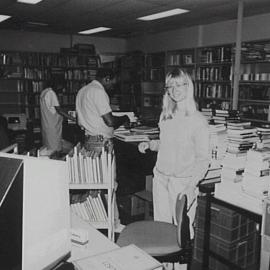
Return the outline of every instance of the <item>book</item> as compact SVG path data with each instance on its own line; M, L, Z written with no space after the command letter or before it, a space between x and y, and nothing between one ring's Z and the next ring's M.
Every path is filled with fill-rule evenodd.
M94 270L105 270L109 269L120 270L162 270L163 268L162 264L148 254L144 251L132 244L127 246L119 248L114 249L108 252L103 253L78 260L73 262L73 263L78 270L85 270L89 269Z

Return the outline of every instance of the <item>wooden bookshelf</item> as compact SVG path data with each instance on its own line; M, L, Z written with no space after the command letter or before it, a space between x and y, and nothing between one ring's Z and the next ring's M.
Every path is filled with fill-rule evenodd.
M53 77L64 81L63 89L59 96L60 103L65 106L74 107L76 93L80 88L95 77L97 67L99 65L97 56L77 53L70 54L64 53L50 53L14 51L0 51L0 94L1 106L0 113L25 113L28 119L35 120L40 120L39 103L39 95L45 86L45 82L49 80Z

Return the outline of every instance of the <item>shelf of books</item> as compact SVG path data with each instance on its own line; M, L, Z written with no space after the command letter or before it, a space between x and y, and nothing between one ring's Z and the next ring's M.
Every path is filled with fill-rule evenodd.
M194 81L196 72L195 74L196 63L195 59L196 57L196 53L195 49L181 49L183 50L178 50L168 51L166 54L166 65L167 63L166 69L166 73L170 71L175 68L179 67L180 68L186 72L191 76Z
M209 104L215 104L215 106L220 108L221 102L224 105L226 102L226 109L230 109L231 105L232 97L232 45L224 45L220 46L197 48L197 54L195 84L196 84L195 91L195 96L197 99L200 108L207 106Z
M239 86L239 108L244 118L261 122L261 123L270 121L269 113L269 109L270 87L270 41L254 41L252 42L246 42L242 44L241 57L240 77Z
M72 212L91 224L93 226L98 229L108 229L108 236L112 241L114 238L114 202L115 198L114 191L115 163L115 159L114 152L108 149L103 148L101 152L87 150L78 143L66 157L69 175L69 184L71 203L70 207Z
M1 106L0 113L25 113L28 119L40 119L39 104L39 93L45 88L46 82L53 78L57 78L63 82L62 89L59 98L61 105L68 106L74 106L75 96L76 92L84 85L95 77L96 71L98 64L98 57L94 55L78 54L49 53L14 51L0 51L0 94Z

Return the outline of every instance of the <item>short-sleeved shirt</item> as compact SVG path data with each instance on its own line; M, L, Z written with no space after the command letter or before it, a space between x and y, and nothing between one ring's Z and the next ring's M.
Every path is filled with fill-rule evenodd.
M41 122L42 139L44 147L45 145L49 149L56 151L60 151L62 147L62 125L63 117L57 113L55 107L60 105L57 96L51 88L47 88L42 91L40 98Z
M78 123L85 128L86 135L91 135L93 136L98 135L102 135L106 138L110 138L113 137L113 128L106 125L102 117L102 115L112 112L110 105L109 97L101 83L94 79L92 82L80 89L77 95L76 100L76 108L78 120Z

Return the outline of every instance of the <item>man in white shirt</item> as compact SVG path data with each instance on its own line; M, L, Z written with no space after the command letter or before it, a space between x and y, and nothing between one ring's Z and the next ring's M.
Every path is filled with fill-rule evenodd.
M85 130L85 147L90 150L91 149L97 149L102 146L111 143L111 139L113 136L114 129L118 128L121 124L129 123L129 117L126 115L118 117L112 115L112 110L111 110L109 97L106 91L110 91L114 82L114 74L112 70L104 68L99 68L97 71L96 79L87 85L80 89L77 95L76 100L76 107L78 122Z
M62 139L62 128L63 116L70 118L70 116L61 108L56 94L53 88L57 91L61 86L60 84L53 80L47 83L47 87L41 92L40 97L41 124L42 141L44 146L49 150L55 151L59 152L63 150L63 148L69 148L68 143L64 143Z

